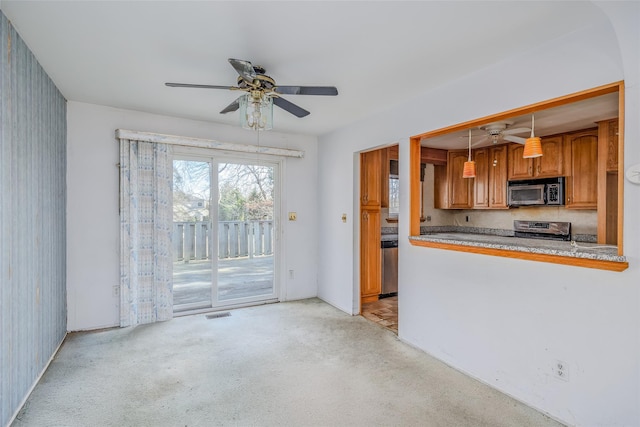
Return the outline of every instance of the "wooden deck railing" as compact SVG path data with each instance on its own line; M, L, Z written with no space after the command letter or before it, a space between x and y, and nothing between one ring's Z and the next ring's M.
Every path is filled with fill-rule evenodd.
M222 221L218 223L218 259L261 256L273 254L273 220L268 220L260 221ZM212 253L210 245L210 222L173 222L173 260L188 262L192 260L201 260L210 259Z

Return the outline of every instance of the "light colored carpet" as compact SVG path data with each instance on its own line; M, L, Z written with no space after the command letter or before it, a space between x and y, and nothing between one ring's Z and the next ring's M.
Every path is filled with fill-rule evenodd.
M359 316L352 317L317 299L237 309L228 317L208 319L203 314L176 318L167 322L129 328L70 334L56 357L15 421L14 426L402 426L555 426L559 424L536 411L450 368L420 351L402 343L393 333Z

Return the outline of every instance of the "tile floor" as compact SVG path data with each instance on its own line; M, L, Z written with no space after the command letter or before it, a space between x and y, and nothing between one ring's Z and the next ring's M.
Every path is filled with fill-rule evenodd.
M377 301L366 303L362 305L362 316L392 331L396 334L398 333L398 296L394 296L381 299Z

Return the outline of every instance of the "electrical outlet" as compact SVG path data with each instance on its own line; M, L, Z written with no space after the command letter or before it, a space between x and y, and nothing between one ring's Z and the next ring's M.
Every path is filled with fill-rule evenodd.
M294 279L294 271L295 270L291 269L289 271L289 279Z
M569 368L568 364L560 360L554 360L552 367L554 377L564 381L569 381Z
M114 297L118 297L120 294L120 285L114 285L113 288L113 295Z
M348 214L344 213L342 215L342 222L345 223L347 222L347 215Z
M295 221L297 220L297 216L296 212L289 212L289 221Z
M466 222L469 222L469 218L470 219L468 215L467 215L465 219L466 219Z

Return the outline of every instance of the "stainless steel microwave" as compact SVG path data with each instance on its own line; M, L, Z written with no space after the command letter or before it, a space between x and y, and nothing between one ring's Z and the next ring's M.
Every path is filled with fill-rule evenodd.
M508 184L508 206L560 205L565 205L564 194L565 181L563 176L558 178L524 181L510 181Z

